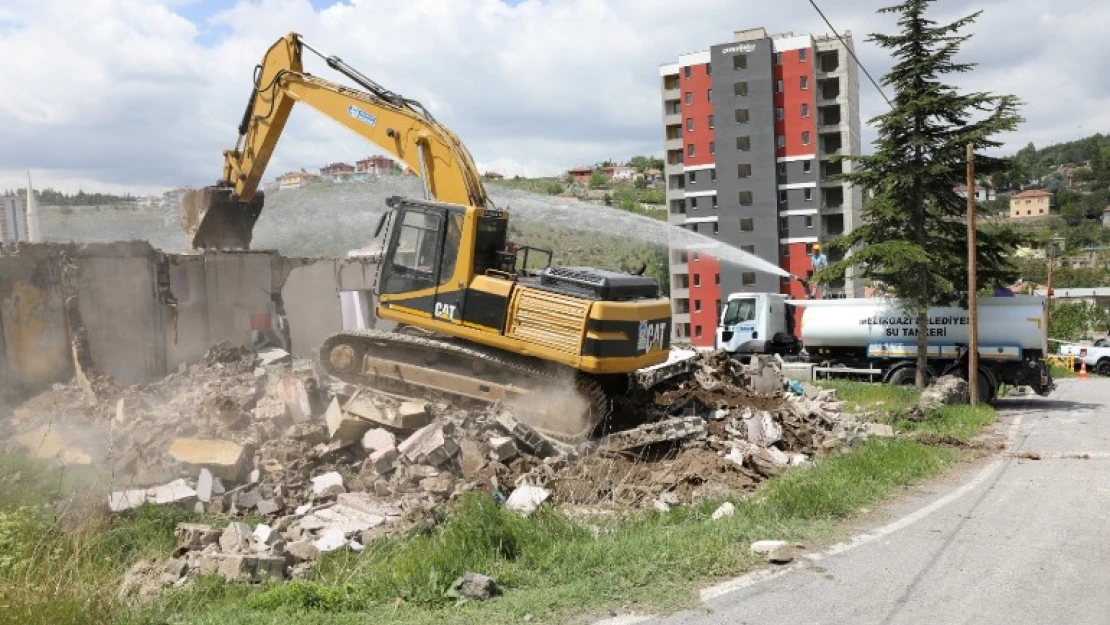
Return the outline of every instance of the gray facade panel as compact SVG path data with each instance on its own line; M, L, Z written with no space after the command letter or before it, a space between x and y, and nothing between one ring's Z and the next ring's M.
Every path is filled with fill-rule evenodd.
M712 46L710 50L713 73L713 103L714 107L718 198L720 215L718 238L723 242L737 247L753 245L757 255L777 265L779 261L777 214L777 178L775 161L773 53L770 38L765 38L739 44L731 43ZM743 285L742 280L743 269L725 264L722 268L721 285L722 298L726 300L728 294L737 290L779 292L779 281L776 276L757 271L755 284ZM750 176L742 178L737 175L740 163L752 166ZM737 137L746 137L751 149L743 151L737 149ZM741 217L751 219L755 230L741 231ZM740 191L751 193L751 206L740 205ZM736 113L738 109L747 110L747 122L736 122ZM734 60L738 55L744 57L746 62L742 68L735 68ZM746 95L736 95L736 83L745 83Z
M800 160L777 163L777 179L779 184L812 183L818 181L819 165L819 161L815 158L804 161ZM809 163L809 172L805 171L805 163Z
M797 189L790 189L778 190L777 194L780 199L778 206L780 211L810 209L818 209L820 205L819 189L815 188L801 188ZM810 200L805 200L807 189L810 194ZM781 201L784 192L786 197L786 202Z
M780 222L785 221L787 228L779 231L782 238L793 238L818 237L820 230L820 216L815 213L811 215L792 215L780 217Z

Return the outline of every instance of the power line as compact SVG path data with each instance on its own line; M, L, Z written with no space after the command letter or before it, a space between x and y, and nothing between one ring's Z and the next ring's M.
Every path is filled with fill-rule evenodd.
M810 3L824 21L828 27L832 31L848 52L852 58L862 70L872 84L891 108L895 108L893 104L883 91L881 87L862 63L855 54L851 46L848 45L840 34L831 23L814 0L809 0Z

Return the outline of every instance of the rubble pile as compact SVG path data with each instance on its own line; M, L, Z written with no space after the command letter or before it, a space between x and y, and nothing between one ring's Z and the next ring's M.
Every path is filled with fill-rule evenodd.
M757 358L745 365L721 353L700 354L655 389L633 389L610 421L634 423L573 447L544 437L502 405L472 411L337 381L275 349L258 352L224 343L213 347L202 360L153 383L128 387L102 383L94 398L77 383L58 386L18 407L0 435L34 454L66 463L91 465L109 470L113 489L105 499L110 512L123 513L144 504L185 506L224 521L214 525L181 525L177 548L168 564L139 564L132 578L170 586L210 573L241 581L300 576L323 554L339 549L358 551L374 539L406 531L419 522L437 522L441 510L469 490L487 493L512 510L527 514L547 501L571 505L632 507L665 511L674 506L753 490L762 480L879 431L843 413L834 392L807 387L804 394L792 393L772 363Z

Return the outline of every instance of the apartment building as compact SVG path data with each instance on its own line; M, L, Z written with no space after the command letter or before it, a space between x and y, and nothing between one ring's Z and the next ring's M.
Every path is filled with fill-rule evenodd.
M29 225L25 197L21 195L0 196L0 243L6 243L25 242L30 240L29 233Z
M851 163L832 163L833 155L861 153L857 66L849 53L852 43L850 31L842 37L783 34L769 35L762 27L734 33L733 41L710 46L708 50L686 54L660 68L663 111L666 193L669 223L756 255L802 277L810 275L812 245L851 231L859 221L862 193L830 177L851 169ZM713 346L721 306L733 292L771 292L803 297L799 282L725 263L689 248L689 237L670 237L671 293L675 341L688 340L696 346ZM862 283L852 278L825 290L821 297L862 296Z

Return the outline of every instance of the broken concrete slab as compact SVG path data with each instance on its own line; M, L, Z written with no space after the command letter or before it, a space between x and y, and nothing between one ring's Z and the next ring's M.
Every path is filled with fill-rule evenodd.
M196 500L197 493L182 478L166 484L145 489L134 489L114 492L109 495L109 509L113 512L121 512L139 507L145 503L150 503L154 505L166 505L171 504L192 505Z
M325 414L325 418L331 443L336 443L338 447L345 447L359 441L372 426L370 422L343 410L338 399L334 398L331 402Z
M776 421L773 415L765 410L743 418L746 432L745 438L748 442L761 447L767 447L781 440L783 433L782 425Z
M706 422L700 417L677 417L643 425L639 427L615 433L606 437L605 448L612 451L627 451L653 444L677 441L704 436L707 431Z
M496 422L526 450L540 458L550 457L558 453L556 446L549 439L542 435L526 424L517 420L511 413L504 411L496 416Z
M514 442L513 438L498 436L489 439L490 451L490 457L495 460L502 463L507 462L518 455L518 451Z
M202 468L208 469L214 476L231 481L237 481L242 477L246 469L246 454L243 446L229 440L207 439L177 438L171 445L167 453L174 459L190 468L198 470Z
M795 549L794 545L785 541L777 540L764 540L753 543L750 548L751 553L764 556L768 562L783 564L788 563L795 558Z
M536 508L550 497L551 493L547 489L537 486L528 484L524 484L515 489L510 495L505 503L505 507L516 512L526 515L531 514Z
M397 447L398 451L413 463L439 466L449 461L459 450L458 446L453 439L447 436L444 424L429 424L416 432Z
M247 552L250 548L253 532L248 524L240 522L233 522L226 527L221 534L219 541L219 545L223 553L238 553Z
M288 543L285 549L295 562L304 562L306 561L313 562L319 558L321 554L319 549L314 545L312 541L303 540Z
M365 432L361 439L361 447L368 455L378 450L395 447L397 443L396 438L392 433L385 429L380 427L371 429Z
M396 468L396 462L399 457L399 453L395 448L391 447L375 451L368 456L363 465L361 472L373 471L376 475L387 476L394 472Z
M200 551L209 545L218 544L223 531L206 524L190 523L179 523L175 529L176 546L175 553L179 555L191 551Z
M292 360L290 353L280 348L272 347L264 349L258 351L259 364L263 366L267 366L291 362Z
M337 472L333 471L311 478L313 494L317 498L335 496L346 491L342 476Z
M343 406L344 411L373 423L396 430L409 431L417 430L428 425L432 422L432 417L427 411L424 404L416 402L406 401L396 408L388 407L380 404L378 398L374 397L366 388L359 388Z
M344 493L337 496L337 507L349 508L371 516L379 516L388 521L395 520L401 516L401 510L393 504L371 496L367 493Z

